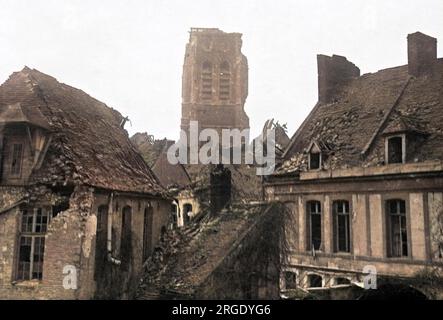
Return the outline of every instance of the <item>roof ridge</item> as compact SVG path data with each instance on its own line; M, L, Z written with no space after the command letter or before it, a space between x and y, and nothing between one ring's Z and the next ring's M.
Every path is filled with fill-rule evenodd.
M314 107L299 127L291 138L282 156L283 159L285 159L288 153L293 146L295 142L302 132L307 124L310 122L311 118L315 115L317 110L322 104L321 104L319 100Z

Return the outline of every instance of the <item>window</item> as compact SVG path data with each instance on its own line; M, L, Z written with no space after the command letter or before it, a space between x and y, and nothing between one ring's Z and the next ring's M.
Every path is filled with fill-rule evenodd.
M12 154L11 169L11 175L16 176L20 176L21 172L22 163L23 151L23 145L21 144L13 144Z
M192 213L193 208L191 204L187 203L183 205L184 221L186 223L188 223L190 221Z
M307 203L308 221L308 250L320 250L321 246L322 238L321 231L322 227L321 214L321 203L318 201L310 201Z
M311 152L309 155L309 169L312 170L316 170L320 169L321 165L321 153L317 152Z
M402 163L406 162L405 161L404 138L400 136L398 137L392 137L388 139L387 140L387 160L388 164Z
M204 62L202 66L201 81L201 87L202 85L201 92L201 96L203 100L211 100L212 98L212 64L206 61L207 62Z
M152 247L151 241L152 237L152 233L153 213L153 208L150 206L145 208L144 214L144 218L143 239L143 260L147 259L151 253Z
M120 251L122 267L127 270L129 267L132 255L132 243L131 238L132 229L131 231L132 219L132 208L129 206L125 206L122 211L121 242Z
M287 290L292 289L296 289L297 287L297 278L296 273L287 271L287 272L284 273L285 285L285 287Z
M222 100L229 100L230 96L230 86L231 76L229 62L225 61L220 65L219 92L219 99Z
M309 288L321 288L322 286L322 277L318 275L314 274L312 274L308 276L308 284Z
M95 261L95 268L94 279L98 279L99 277L103 276L105 270L104 269L106 264L107 254L107 235L108 213L108 206L103 205L98 208L97 213L97 225L96 238Z
M349 202L347 201L334 201L333 206L333 211L334 243L334 248L336 252L350 252L350 235Z
M406 212L406 205L405 201L401 200L389 200L386 205L387 209L388 241L388 256L393 257L403 257L408 256L408 239L407 235Z
M42 208L25 208L22 212L21 232L19 242L19 254L17 276L17 280L29 280L36 279L41 280L43 273L44 245L45 247L45 236L50 217L50 211Z
M176 204L172 204L171 207L171 212L173 223L174 228L177 224L177 217L178 219L177 214L178 214L177 211L177 206Z

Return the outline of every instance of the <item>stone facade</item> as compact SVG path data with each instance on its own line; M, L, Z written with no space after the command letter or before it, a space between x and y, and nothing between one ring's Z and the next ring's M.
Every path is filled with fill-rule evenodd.
M34 70L26 69L13 74L0 88L0 299L55 299L130 298L134 296L138 281L141 277L143 263L152 252L169 225L171 200L130 141L126 131L122 127L123 116L79 90L59 83L53 78Z
M368 268L375 268L378 277L413 280L420 274L430 270L443 272L442 250L443 246L441 230L443 185L443 142L441 117L443 81L443 60L436 57L436 39L417 32L408 37L409 64L361 76L357 67L343 57L331 57L319 56L319 101L301 127L297 130L283 156L283 161L274 175L267 178L264 187L267 200L284 202L293 216L286 224L291 249L286 258L286 277L282 276L282 288L298 287L314 291L354 284L363 285Z

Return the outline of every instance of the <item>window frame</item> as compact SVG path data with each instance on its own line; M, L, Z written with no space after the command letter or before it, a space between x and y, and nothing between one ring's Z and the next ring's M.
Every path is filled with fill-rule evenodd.
M350 214L351 212L351 204L349 200L341 199L336 199L338 200L333 200L332 205L333 230L333 249L335 253L344 254L350 254L352 249L352 226ZM347 250L341 250L340 245L340 234L339 217L344 216L346 220L346 227L347 225L345 239ZM338 204L344 204L347 208L347 212L343 211L338 211Z
M220 101L225 102L229 102L231 97L231 68L229 62L225 60L220 64L219 71L219 88L218 97Z
M406 200L399 198L392 198L385 201L386 238L387 246L386 244L387 257L389 258L406 259L411 257L410 239L409 228L409 220L408 213L409 209ZM401 253L394 253L394 240L393 219L395 218L399 220L398 224L400 232L400 245L397 245L397 252L400 248ZM392 201L396 203L396 211L391 213L391 205ZM404 205L404 212L401 212L402 208L402 201ZM406 237L406 242L403 241L403 235L407 236ZM404 248L406 248L406 256L404 253Z
M11 156L9 172L10 176L14 178L20 178L22 174L24 153L24 143L19 143L15 142L11 144ZM16 160L16 149L14 149L18 146L20 146L20 154L19 152L20 157ZM13 170L18 167L18 170Z
M406 135L404 134L400 134L396 135L391 135L386 137L385 140L385 160L386 164L405 164L406 162ZM395 138L401 138L401 144L402 148L401 152L402 152L401 158L401 162L390 162L389 155L389 141Z
M120 242L120 248L119 253L121 261L121 265L124 270L129 270L129 266L130 266L133 258L132 247L132 243L133 239L132 234L133 214L133 210L132 206L127 205L122 207L121 221Z
M45 252L46 238L45 238L49 224L52 218L52 210L50 207L40 206L34 207L25 207L20 209L21 218L20 221L20 230L18 240L16 262L14 279L17 281L30 281L34 280L41 281L43 278L44 254ZM22 243L22 239L30 239L29 261L22 261ZM41 252L37 255L42 259L36 263L40 263L39 271L36 277L34 277L35 257L35 250L38 245ZM24 212L32 211L32 215L27 214L28 219L31 217L30 223L24 221ZM47 218L45 223L41 220L38 222L39 211L42 220L45 217ZM22 266L22 263L29 263L29 266ZM23 228L25 224L27 228ZM39 245L37 242L38 238Z
M308 162L309 170L312 171L317 171L321 170L322 166L322 153L320 152L314 152L310 151L308 157ZM313 168L311 164L312 159L311 158L313 154L319 155L318 156L318 166L317 168Z
M307 226L307 251L311 251L313 250L317 251L321 251L324 244L323 233L323 209L322 202L314 199L306 201L306 212L307 220L306 218ZM313 239L312 216L314 215L320 218L320 241L318 249L315 247ZM311 204L319 204L315 212L311 211Z
M294 271L287 270L283 271L284 280L284 284L285 290L294 290L298 288L298 279L299 275ZM289 277L293 278L290 280L292 281L288 281ZM288 287L288 283L290 284Z
M143 261L145 261L150 255L152 251L152 240L153 224L153 220L154 212L153 207L149 205L145 207L143 214Z
M324 288L325 286L325 279L323 276L316 273L311 273L307 274L307 288L309 289L313 289ZM321 285L319 286L313 286L311 285L311 281L314 277L321 282Z
M107 248L109 216L109 206L105 204L97 207L96 215L97 219L96 229L95 250L95 258L94 279L96 280L102 277L104 273L107 259Z
M201 64L201 68L200 81L201 81L200 88L200 96L203 101L210 101L213 99L214 81L213 76L214 68L213 64L209 61L205 61ZM208 87L210 91L206 91L208 90Z

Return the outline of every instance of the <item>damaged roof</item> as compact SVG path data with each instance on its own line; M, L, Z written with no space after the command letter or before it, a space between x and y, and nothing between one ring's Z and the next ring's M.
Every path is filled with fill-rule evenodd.
M382 70L372 74L367 74L353 79L339 88L336 99L329 103L318 103L294 135L284 154L284 161L275 174L281 174L307 170L307 148L315 141L327 145L330 150L329 154L324 163L325 169L343 169L355 166L366 167L384 165L384 143L383 137L388 134L404 132L421 135L422 139L417 145L412 156L414 161L439 160L443 159L443 59L438 59L431 74L414 78L408 74L408 65Z
M124 117L117 111L109 107L80 90L59 82L54 78L36 70L25 67L22 71L12 74L7 81L0 86L0 115L8 115L7 121L17 122L18 120L46 126L51 130L52 138L45 160L41 168L32 174L32 181L54 185L58 183L67 184L71 183L88 185L101 188L122 191L155 194L163 193L164 191L136 148L130 141L127 132L120 126Z
M29 106L23 106L19 103L12 104L3 106L0 110L0 124L13 123L22 123L32 125L46 129L50 129L49 124L38 108L33 108Z

